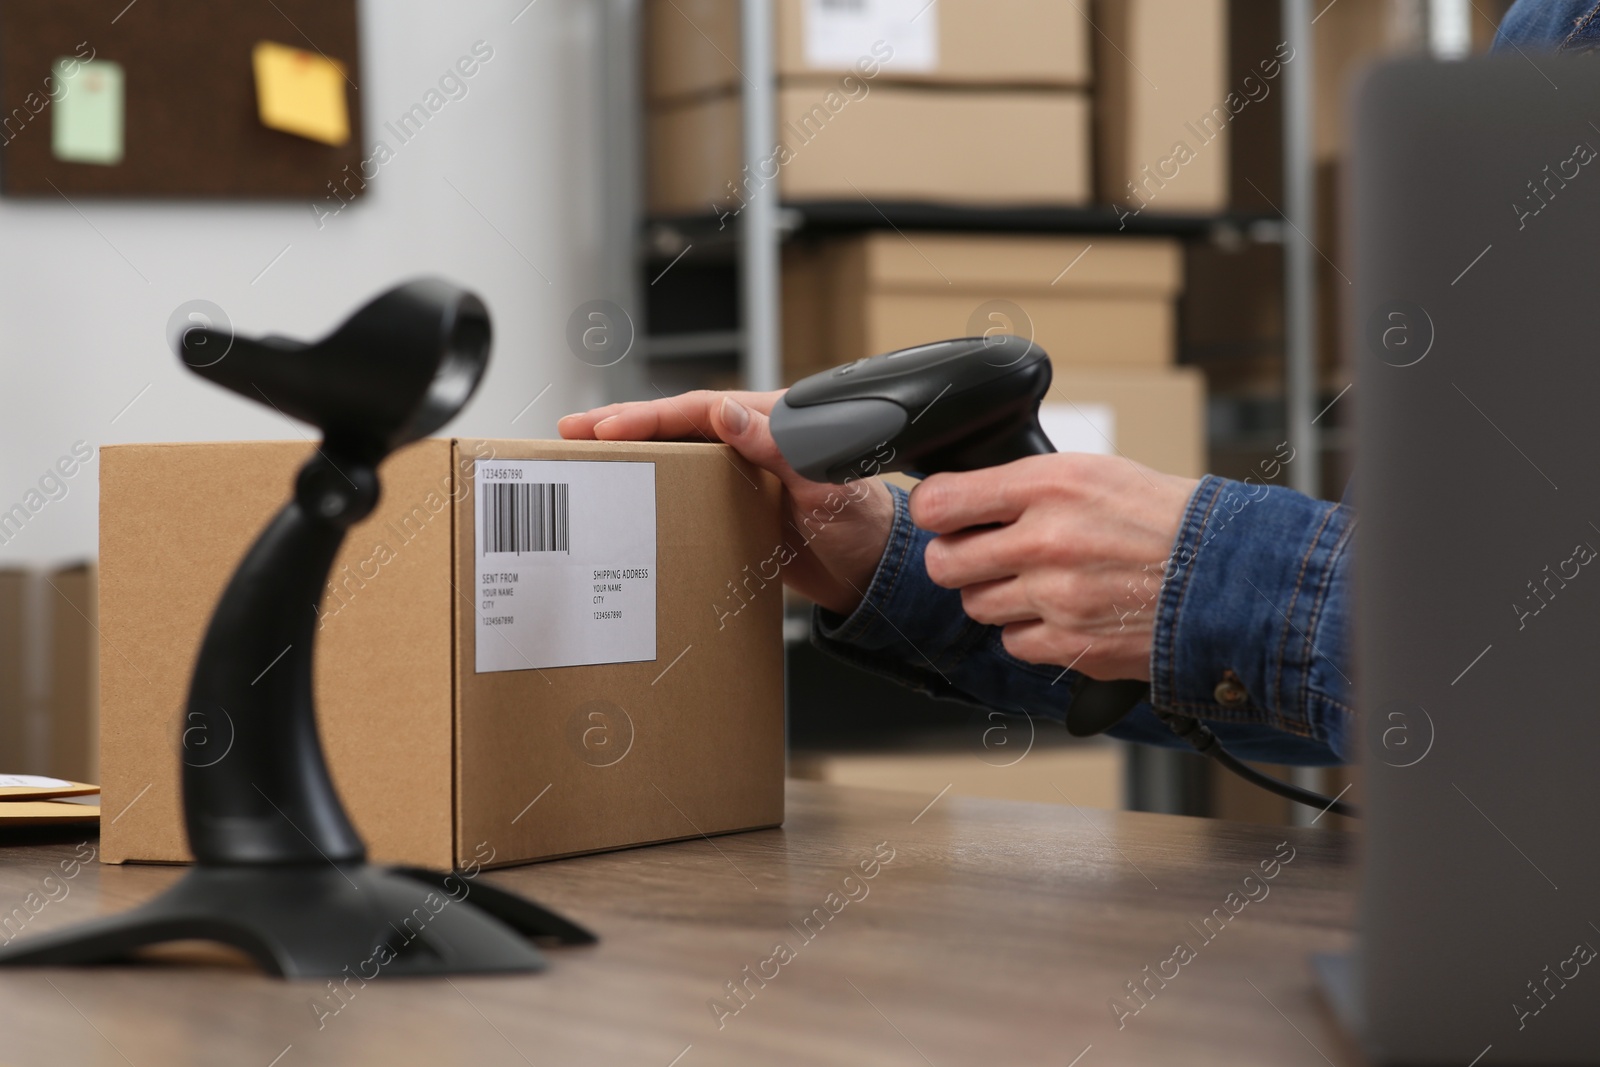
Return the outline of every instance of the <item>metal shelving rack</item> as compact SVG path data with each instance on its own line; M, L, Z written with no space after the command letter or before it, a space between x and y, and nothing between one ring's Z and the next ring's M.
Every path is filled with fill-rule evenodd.
M734 227L726 227L712 215L650 219L640 240L646 258L654 251L693 248L732 257L737 265L741 320L737 328L645 337L644 352L649 360L715 356L735 358L745 388L764 390L782 385L780 263L782 242L797 232L852 232L885 227L999 232L1104 233L1119 230L1119 214L1111 207L1047 209L975 208L927 204L857 203L838 201L784 204L779 201L777 181L753 187ZM1287 348L1285 362L1285 419L1293 446L1305 455L1318 455L1316 348L1315 164L1311 142L1312 116L1311 28L1313 0L1281 0L1285 35L1301 60L1284 67L1284 216L1141 216L1131 219L1127 232L1202 239L1222 228L1244 239L1281 243L1285 254ZM742 0L741 48L744 166L755 174L764 160L761 147L773 144L776 89L772 0ZM1318 463L1292 465L1293 487L1315 495L1319 488Z
M1118 212L1108 207L1061 209L982 209L912 203L780 202L776 180L752 189L735 226L725 228L713 215L652 219L635 231L634 280L643 275L641 261L691 247L735 265L740 306L738 327L644 337L644 358L655 363L706 357L735 361L744 388L775 389L782 385L780 267L782 242L798 232L856 232L878 228L1089 234L1118 231ZM1283 417L1289 440L1298 453L1318 460L1289 465L1290 485L1307 495L1320 495L1322 446L1330 441L1316 424L1319 412L1317 270L1318 253L1312 28L1323 4L1315 0L1279 0L1283 31L1298 60L1284 66L1283 101L1282 216L1137 216L1127 232L1205 239L1217 236L1279 244L1284 258L1284 313L1285 331ZM772 0L742 0L741 48L744 163L750 173L759 173L763 147L773 144L776 89ZM1153 750L1141 758L1130 793L1147 810L1179 810L1194 799L1194 783L1185 780L1168 754ZM1451 13L1434 9L1464 6L1469 0L1428 0L1427 24L1453 24ZM1320 786L1319 772L1310 769L1296 776L1302 785Z
M1312 45L1312 15L1309 0L1282 0L1281 15L1284 35L1297 59L1283 69L1283 143L1284 221L1291 232L1284 238L1285 414L1289 442L1297 455L1316 458L1288 466L1291 487L1313 498L1320 495L1322 449L1315 423L1317 396L1316 340L1317 336L1316 245L1316 169L1313 136L1314 49ZM1290 779L1301 788L1320 792L1326 776L1320 768L1295 768ZM1292 817L1298 824L1308 825L1312 812L1296 810Z
M743 326L742 377L747 388L761 392L781 387L780 245L783 235L779 222L777 180L763 183L752 192L741 213L740 285ZM741 45L746 87L743 108L743 154L746 173L760 175L764 153L775 141L776 88L775 31L772 0L743 0L741 10Z

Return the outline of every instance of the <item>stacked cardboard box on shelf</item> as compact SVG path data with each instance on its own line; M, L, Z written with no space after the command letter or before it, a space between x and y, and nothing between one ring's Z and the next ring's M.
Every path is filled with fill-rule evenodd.
M934 340L998 331L1028 336L1051 353L1056 380L1046 406L1047 429L1060 449L1120 453L1173 474L1198 475L1204 468L1203 388L1197 371L1174 366L1176 339L1175 306L1182 287L1182 259L1176 241L1154 238L1007 236L879 232L854 238L792 243L785 249L783 306L786 371L791 380L850 360Z
M995 328L1030 335L1050 352L1056 366L1166 367L1173 360L1174 300L1181 288L1181 260L1178 242L1157 238L999 236L881 231L852 239L793 243L784 250L785 305L794 309L784 347L798 375L880 352L946 337L977 335Z
M96 575L94 564L82 563L43 572L14 567L0 571L0 773L47 775L80 782L98 782L98 655Z
M0 774L30 772L32 711L28 683L28 639L31 629L28 618L28 585L31 577L25 570L9 568L0 571Z
M796 755L791 758L790 777L849 786L896 790L920 795L919 804L947 789L951 794L1106 809L1123 807L1125 749L1102 738L1080 744L1033 745L1028 739L1033 725L1020 717L1003 726L992 725L987 728L1014 731L1016 756L1008 750L936 752L854 752Z
M1088 26L1079 5L1048 0L902 0L859 0L849 3L809 0L777 0L775 56L779 78L839 75L850 72L860 55L853 45L866 32L869 46L881 38L909 49L891 75L895 81L930 84L1084 86L1089 80ZM739 0L649 0L647 43L651 99L660 102L739 88L743 75L739 68Z
M777 180L784 199L917 199L964 204L1084 205L1094 200L1163 214L1223 211L1229 200L1229 126L1242 111L1270 94L1286 53L1272 52L1235 87L1228 83L1228 0L1100 0L1092 27L1082 5L1046 0L867 0L847 5L820 0L778 0L776 8L777 140L759 174L744 173L741 149L742 73L737 0L658 0L647 7L651 211L664 215L738 210L751 184Z
M1228 85L1228 0L1101 0L1096 5L1095 96L1098 199L1136 213L1215 213L1227 208L1229 196L1229 128L1236 117L1260 98L1281 65L1282 55L1262 57L1269 64L1236 87Z
M1340 211L1343 160L1351 138L1348 109L1351 84L1364 67L1383 58L1422 47L1413 35L1421 30L1396 18L1396 6L1383 0L1342 0L1319 15L1313 29L1309 57L1287 50L1275 11L1232 20L1230 83L1237 88L1254 75L1257 99L1228 128L1233 138L1234 206L1238 211L1273 216L1284 206L1281 81L1264 77L1276 59L1284 69L1309 61L1314 78L1311 140L1317 197L1315 226L1287 236L1312 240L1317 253L1317 367L1320 387L1330 400L1350 381L1341 345L1351 288L1344 247L1345 224ZM1258 243L1220 244L1195 241L1186 251L1190 283L1182 303L1183 358L1204 367L1214 393L1272 401L1282 395L1285 342L1283 250L1280 245ZM1473 14L1474 33L1483 37L1505 6L1480 4ZM1242 473L1228 458L1219 456L1219 474ZM1324 430L1340 422L1342 407L1320 424ZM1257 457L1242 457L1247 471Z
M50 754L49 773L53 776L80 782L99 782L99 744L98 637L95 621L98 617L98 578L95 564L81 564L56 570L49 576L51 612L48 714Z
M1085 204L1090 198L1089 27L1080 7L1051 0L943 0L935 6L901 0L868 0L848 6L819 0L778 0L776 7L777 139L756 175L743 172L741 122L744 76L740 69L738 0L658 0L648 6L650 210L660 215L737 211L755 184L777 180L784 199L921 200L973 204Z

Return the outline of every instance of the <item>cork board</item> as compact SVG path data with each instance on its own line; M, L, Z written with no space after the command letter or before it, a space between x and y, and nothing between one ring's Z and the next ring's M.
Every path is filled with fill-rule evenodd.
M349 166L356 173L361 162L359 34L355 0L261 0L244 4L205 0L0 0L0 192L14 196L224 197L321 199ZM259 122L250 50L261 39L320 53L345 66L352 135L348 143L334 147L266 128ZM124 154L121 162L110 166L60 161L52 153L50 79L56 58L90 56L122 64L125 76Z

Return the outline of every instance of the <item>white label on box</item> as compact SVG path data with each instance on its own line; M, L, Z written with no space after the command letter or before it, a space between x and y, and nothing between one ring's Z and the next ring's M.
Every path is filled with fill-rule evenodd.
M1075 452L1097 454L1114 454L1116 434L1114 409L1110 405L1086 403L1065 404L1052 402L1041 405L1039 412L1040 425L1058 452Z
M476 573L475 671L479 673L654 660L656 656L656 521L655 464L643 462L477 460L475 466L474 526Z
M853 68L862 60L881 61L884 68L896 72L932 72L938 68L938 0L806 0L804 8L804 58L807 66L825 69Z

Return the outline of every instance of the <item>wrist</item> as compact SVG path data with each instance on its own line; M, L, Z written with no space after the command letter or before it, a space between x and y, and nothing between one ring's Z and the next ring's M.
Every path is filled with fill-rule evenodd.
M860 606L875 578L890 541L896 520L897 499L884 482L874 479L857 483L867 488L867 493L849 505L854 511L847 522L823 531L813 546L820 569L826 576L814 600L829 611L842 616L849 616Z
M851 585L864 593L874 577L889 542L895 520L896 506L894 497L886 484L876 479L866 482L869 492L859 503L860 517L856 524L859 531L841 557L837 568L831 568Z

